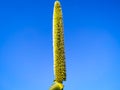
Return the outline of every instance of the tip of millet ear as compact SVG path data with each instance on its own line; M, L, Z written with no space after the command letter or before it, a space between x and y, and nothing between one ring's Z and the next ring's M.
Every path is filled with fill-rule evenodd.
M61 3L57 0L55 2L55 4L59 4Z

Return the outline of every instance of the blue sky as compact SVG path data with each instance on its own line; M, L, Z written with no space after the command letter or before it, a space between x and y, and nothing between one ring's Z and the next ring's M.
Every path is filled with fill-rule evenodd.
M68 81L64 82L65 86L65 90L120 90L120 4L120 0L60 0L62 7L64 20L65 48L66 55L67 73L67 80ZM48 90L48 89L52 83L53 79L53 63L52 40L52 16L53 10L54 0L0 0L0 90Z

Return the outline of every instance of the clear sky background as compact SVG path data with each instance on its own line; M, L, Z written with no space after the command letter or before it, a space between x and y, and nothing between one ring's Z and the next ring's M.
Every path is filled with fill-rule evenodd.
M63 83L65 84L65 90L120 90L120 1L118 0L60 0L62 6L64 21L65 50L66 54L67 74L67 81ZM53 74L53 63L52 40L52 16L53 10L54 0L0 0L0 90L48 90L52 83L54 77Z

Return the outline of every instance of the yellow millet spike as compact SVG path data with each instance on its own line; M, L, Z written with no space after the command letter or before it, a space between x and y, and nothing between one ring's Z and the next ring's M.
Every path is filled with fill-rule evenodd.
M49 90L63 90L64 86L62 83L54 82L52 86L51 86Z
M55 78L54 78L56 82L61 83L66 80L66 70L65 59L64 44L64 40L63 27L62 12L61 6L59 1L55 1L54 5L53 20L53 45L54 59L54 74Z

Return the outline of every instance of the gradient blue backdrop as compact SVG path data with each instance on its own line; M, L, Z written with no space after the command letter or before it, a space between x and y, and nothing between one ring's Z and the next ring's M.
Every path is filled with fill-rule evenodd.
M61 0L64 18L65 48L66 53L67 73L67 80L68 81L64 82L65 86L65 90L120 90L120 1L118 0ZM52 16L53 10L54 0L0 0L0 90L47 90L52 83L53 79L53 63L52 42Z

